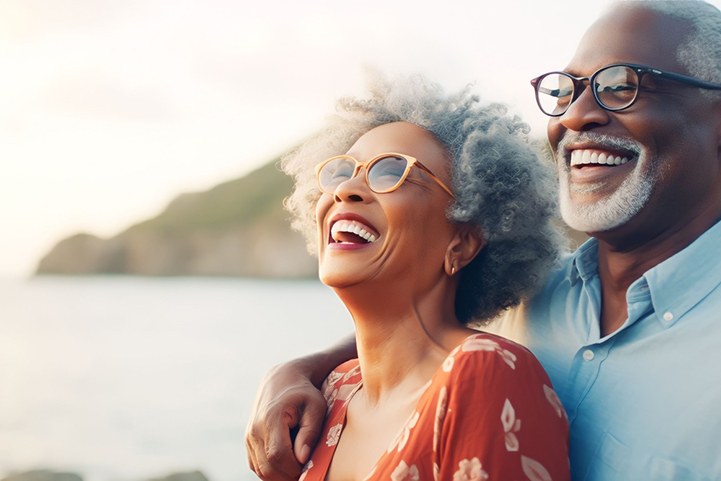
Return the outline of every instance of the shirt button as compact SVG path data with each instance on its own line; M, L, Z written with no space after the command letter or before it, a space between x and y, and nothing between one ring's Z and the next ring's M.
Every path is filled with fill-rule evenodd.
M672 321L674 317L673 313L672 313L668 311L663 314L663 319L666 321Z
M592 361L595 356L594 352L590 349L586 349L583 353L583 358L587 361Z

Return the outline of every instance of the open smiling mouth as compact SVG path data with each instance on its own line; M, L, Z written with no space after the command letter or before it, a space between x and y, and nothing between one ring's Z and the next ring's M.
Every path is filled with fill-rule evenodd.
M577 150L572 150L570 158L570 166L573 167L596 166L619 166L627 163L635 158L635 156L631 154L615 154L603 151L587 149L581 149Z
M339 220L331 225L330 240L331 243L353 244L369 244L374 242L380 237L372 231L373 229L357 221L343 220Z

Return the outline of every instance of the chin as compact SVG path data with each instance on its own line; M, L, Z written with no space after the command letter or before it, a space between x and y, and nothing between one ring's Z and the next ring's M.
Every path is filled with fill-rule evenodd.
M638 214L649 201L653 188L653 183L645 179L632 178L627 179L615 192L597 200L584 202L572 199L568 185L561 186L560 195L560 200L559 204L561 217L568 226L575 230L587 233L608 231L625 224Z
M319 280L328 287L333 288L343 288L352 286L358 284L361 280L346 272L336 272L320 269L319 272Z
M562 201L560 205L561 216L564 222L574 230L586 233L608 231L626 223L633 216L622 213L613 212L613 209L606 209L595 204L578 205Z

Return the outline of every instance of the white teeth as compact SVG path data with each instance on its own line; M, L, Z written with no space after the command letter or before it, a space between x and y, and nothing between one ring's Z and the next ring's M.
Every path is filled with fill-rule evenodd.
M606 153L584 149L582 150L575 150L571 151L571 166L586 165L596 164L601 165L611 165L616 166L624 164L630 160L627 157L615 156Z
M591 152L586 150L581 152L582 156L581 157L581 161L584 165L585 164L591 163Z
M370 233L362 224L356 221L340 220L332 224L331 232L331 236L335 242L340 242L337 236L337 234L341 232L352 233L362 238L370 243L376 242L377 238L374 234Z

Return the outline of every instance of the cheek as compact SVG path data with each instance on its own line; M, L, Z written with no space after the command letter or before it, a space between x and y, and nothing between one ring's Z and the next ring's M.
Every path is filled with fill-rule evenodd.
M685 153L690 159L692 153L696 153L708 146L709 135L714 129L710 128L708 106L700 99L677 98L679 99L667 99L663 104L657 103L652 104L646 103L633 115L619 118L623 125L634 138L663 157L667 153Z
M323 194L319 199L316 204L315 209L315 214L316 226L319 240L322 241L323 234L324 220L329 210L333 203L329 195ZM320 242L319 246L323 244Z
M652 164L649 168L665 175L671 174L684 166L679 160L686 157L695 158L700 154L699 149L702 143L698 137L698 132L694 127L689 128L688 123L676 118L675 112L671 111L667 117L657 116L648 116L641 122L627 122L625 126L631 137L642 145L649 160Z
M551 118L550 119L547 125L547 135L550 146L553 152L551 152L555 159L556 150L565 130L557 118Z
M671 208L676 209L684 202L692 202L705 194L716 179L710 161L717 165L716 136L714 129L708 121L708 115L702 104L691 108L672 104L664 109L647 109L647 116L627 122L626 127L632 135L646 147L653 166L648 167L656 172L656 199L666 198Z
M409 245L418 253L430 254L445 250L452 228L446 214L447 206L427 205L422 208L417 208L410 211L400 212L393 219L389 218L390 224L395 226L404 246Z
M328 211L333 204L333 200L329 194L322 194L318 199L315 204L315 210L316 220L320 223L326 216Z

